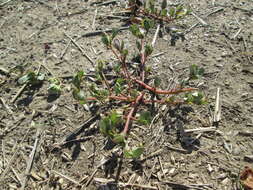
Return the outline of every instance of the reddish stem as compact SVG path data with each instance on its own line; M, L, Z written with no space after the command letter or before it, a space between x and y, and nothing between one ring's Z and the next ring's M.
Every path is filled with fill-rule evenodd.
M186 102L182 101L173 101L159 100L143 100L144 103L154 103L167 104L174 105L183 104Z
M110 99L119 100L124 101L131 102L135 101L130 97L122 96L114 96L112 95L107 97ZM90 98L86 98L86 100L91 101L95 101L98 99L94 97L88 97Z
M163 21L169 23L171 23L174 19L173 18L165 17L160 16L160 15L149 13L142 9L139 9L137 14L138 16L138 12L139 13L145 16L157 19L158 20Z
M173 89L166 91L168 90L161 90L150 86L146 84L142 81L135 79L133 80L135 81L142 86L148 90L153 92L157 94L178 94L178 93L190 91L197 90L197 88L189 88L177 89Z
M145 77L145 64L146 60L144 46L144 39L141 39L141 80L144 81Z
M110 47L110 49L111 49L113 53L122 64L122 68L124 72L124 75L127 76L128 80L130 77L130 75L127 69L127 67L125 61L122 57L123 56L119 56L116 51L115 51L113 47Z
M131 119L136 111L140 102L142 99L144 95L144 92L142 92L136 99L134 104L132 108L129 113L128 113L126 122L124 128L123 132L122 133L126 135L129 129Z

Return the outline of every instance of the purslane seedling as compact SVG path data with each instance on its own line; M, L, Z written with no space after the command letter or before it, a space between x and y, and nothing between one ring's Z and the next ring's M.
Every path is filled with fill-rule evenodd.
M137 125L149 125L152 120L152 115L148 108L150 104L154 103L171 105L186 104L196 104L200 105L206 103L203 93L199 92L197 88L187 87L190 80L199 79L203 74L204 70L196 65L190 66L190 72L188 78L186 79L174 89L164 90L160 88L161 80L158 76L151 80L150 75L151 71L147 66L147 62L152 53L154 48L148 40L149 32L158 24L169 22L181 18L190 12L182 6L167 8L167 1L164 0L160 8L157 8L154 0L150 0L143 4L138 0L129 0L129 8L132 12L132 19L134 22L130 27L130 31L136 39L135 45L138 52L138 65L133 67L131 60L134 58L129 56L130 51L126 47L124 41L117 39L118 31L114 29L111 35L104 33L101 40L108 50L112 52L117 59L113 66L114 77L108 79L107 74L110 70L105 62L101 61L97 64L96 71L96 80L92 82L84 79L86 79L83 71L79 71L75 76L73 80L73 94L74 98L82 103L87 103L91 101L100 102L100 106L104 106L106 102L112 102L113 106L107 107L108 111L101 119L99 123L100 132L115 143L121 145L124 149L123 154L128 158L138 158L144 152L144 146L141 144L129 149L128 142L129 131L134 121ZM134 18L138 18L138 22ZM184 96L180 96L183 92Z

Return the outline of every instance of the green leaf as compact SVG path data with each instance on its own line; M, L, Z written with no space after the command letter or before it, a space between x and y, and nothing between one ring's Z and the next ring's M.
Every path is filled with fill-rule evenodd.
M124 81L124 79L120 78L118 80L117 78L115 85L114 86L114 90L116 94L116 95L120 94L123 90L124 89L122 85L123 85Z
M119 32L119 30L115 28L113 30L112 28L112 33L111 40L112 40L116 37Z
M111 45L111 41L108 35L107 34L103 34L101 39L102 41L107 47Z
M96 70L100 75L103 71L104 67L104 65L103 61L99 60L96 68Z
M133 35L137 36L137 32L138 34L140 32L139 28L137 24L132 24L134 25L131 25L129 29L132 33Z
M169 14L170 16L174 18L176 10L173 6L171 9L170 7Z
M51 95L59 95L61 92L61 87L59 79L58 79L54 77L49 79L50 84L47 90L49 91L47 92Z
M140 52L141 50L141 44L137 39L136 44L137 48Z
M152 13L156 13L155 6L155 1L153 0L149 0L149 8L151 12Z
M125 58L128 54L128 50L126 49L125 49L123 51L122 49L122 54Z
M176 7L175 17L178 19L179 18L181 18L189 13L188 9L184 8L182 5L180 5Z
M121 64L115 64L113 67L114 72L116 73L120 73L121 68Z
M77 88L75 88L72 93L72 94L74 98L74 99L78 100L81 104L84 104L86 99L84 91Z
M167 10L166 9L162 9L161 12L161 16L165 16L163 17L167 16Z
M154 22L151 20L147 18L144 19L144 21L143 19L141 24L142 26L146 31L147 32L154 26Z
M77 88L79 89L81 85L82 79L83 79L84 73L83 71L78 71L80 72L77 72L72 81L73 85Z
M115 111L111 113L109 117L109 118L111 121L112 126L116 127L122 123L122 119L120 115L118 115Z
M166 102L170 103L175 101L176 97L175 99L175 96L172 96L168 98L167 97Z
M202 68L200 68L196 65L194 64L190 66L190 69L189 80L194 80L198 79L202 77L204 73L204 69Z
M206 104L208 103L205 98L203 93L201 92L195 92L193 93L187 93L185 96L185 101L188 103L196 104L197 105L201 105Z
M138 147L136 148L135 148L132 150L127 151L126 149L124 152L124 154L126 158L137 159L143 154L144 150L144 148L142 147Z
M111 123L109 118L108 117L104 117L106 118L101 119L99 123L99 128L101 133L107 136L111 134L109 132L111 129Z
M49 84L54 84L59 85L60 84L60 80L58 78L52 77L53 78L49 78L48 81L51 83Z
M132 24L134 25L131 25L129 29L132 33L132 34L138 38L140 38L140 39L144 38L144 32L140 30L140 29L137 24Z
M116 113L117 112L112 112L111 114L104 118L100 120L99 124L100 132L106 136L110 137L113 140L114 137L116 132L116 128L120 125L122 124L122 120L121 116Z
M125 44L123 40L122 39L121 44L120 51L124 51L123 50L125 46Z
M54 84L50 84L47 90L49 91L47 92L51 95L59 95L61 92L61 86L53 83Z
M160 86L161 82L161 77L160 79L157 75L154 80L154 84L156 88Z
M29 73L25 75L18 79L18 83L20 84L24 84L30 80L32 76L30 76L34 74L35 75L34 73Z
M125 136L122 134L114 134L112 140L113 142L119 144L124 147L125 145Z
M24 84L27 83L33 85L37 85L41 83L45 78L45 74L40 73L36 74L33 72L29 72L29 73L25 75L18 79L18 83L20 84Z
M149 125L151 123L152 119L151 113L148 111L144 111L143 113L142 111L138 120L139 123L143 125Z
M145 45L145 55L147 56L151 55L153 51L153 47L150 45Z
M61 93L61 89L60 80L54 77L50 78L49 77L50 86L49 84L48 90L49 94L54 95L59 95Z
M165 9L167 6L167 0L163 0L162 4L161 5L161 9Z

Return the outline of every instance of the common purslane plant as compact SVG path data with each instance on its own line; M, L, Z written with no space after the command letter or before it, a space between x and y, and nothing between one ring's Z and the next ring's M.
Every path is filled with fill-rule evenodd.
M147 1L143 4L137 0L129 0L129 6L134 17L138 17L138 22L134 22L130 27L130 31L136 38L136 48L138 51L138 64L133 66L132 60L129 56L130 52L125 45L124 41L117 38L118 32L115 28L111 35L104 33L101 40L108 50L112 52L117 59L117 63L114 63L113 68L114 76L108 79L107 74L109 70L108 65L105 61L99 61L96 68L96 78L93 82L88 81L83 71L79 71L74 77L73 82L73 94L74 98L82 103L87 103L91 101L100 102L102 107L107 102L114 102L114 106L108 106L108 112L103 115L99 123L100 132L111 140L124 148L124 155L128 158L138 158L143 152L145 148L141 145L137 146L129 150L127 141L131 125L135 122L140 125L149 125L152 119L152 113L148 110L149 105L154 103L171 105L186 104L202 104L206 103L203 93L199 92L197 88L187 87L190 80L199 79L205 70L195 65L190 66L190 72L188 78L179 84L175 89L165 90L160 89L161 79L155 76L151 81L151 71L147 65L147 61L155 48L149 43L148 38L151 30L155 27L157 23L166 22L170 22L176 19L181 18L186 15L189 11L182 6L167 8L167 1L164 0L160 9L156 8L154 0ZM180 95L184 93L183 97ZM160 97L155 99L154 97Z

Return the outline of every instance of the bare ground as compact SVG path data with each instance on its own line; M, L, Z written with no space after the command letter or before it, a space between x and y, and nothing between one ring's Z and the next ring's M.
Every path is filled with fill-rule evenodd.
M154 54L164 53L152 58L149 63L156 74L163 78L163 87L166 88L174 77L187 75L189 65L194 64L205 68L205 75L198 85L205 93L210 104L199 107L192 106L174 107L158 107L156 119L151 126L132 126L133 145L141 141L146 147L143 157L136 161L114 157L116 149L108 150L105 138L97 131L96 118L89 123L87 119L94 117L91 111L74 101L71 92L71 76L81 69L88 73L93 67L91 63L70 40L69 35L82 47L84 52L94 61L105 59L112 62L116 59L104 47L101 42L101 36L84 36L88 32L120 27L127 22L117 17L112 18L105 16L124 10L119 2L97 7L97 15L94 26L93 21L96 8L95 1L62 0L58 1L23 1L7 1L0 2L0 85L1 89L0 132L1 145L0 152L0 189L20 189L24 183L24 189L211 189L239 189L238 178L241 170L246 166L252 167L253 143L253 44L253 2L236 0L208 1L182 1L185 5L190 5L193 11L206 22L209 26L195 25L199 20L191 15L178 22L186 33L186 41L176 43L176 46L170 46L168 34L157 40ZM40 88L24 90L14 103L10 103L21 87L17 84L18 74L8 72L17 66L29 70L37 70L42 63L41 71L59 78L63 85L63 91L59 99L48 98L46 81ZM217 88L220 88L221 112L221 121L214 127L212 120L214 112ZM194 146L185 147L177 133L178 128L191 129L200 129L188 133L187 137L195 140ZM60 146L63 139L81 126L85 128L78 136L82 140L65 146ZM122 30L119 37L125 39L132 47L134 39L128 30ZM27 171L31 153L37 142L37 147L31 171Z

